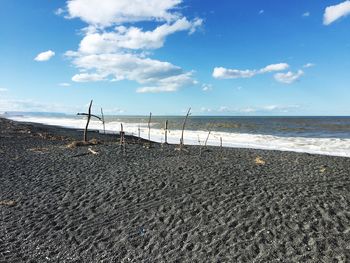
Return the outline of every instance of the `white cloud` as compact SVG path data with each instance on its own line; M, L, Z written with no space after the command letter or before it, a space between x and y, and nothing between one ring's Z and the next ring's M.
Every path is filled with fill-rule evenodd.
M308 63L304 65L303 64L303 68L310 68L315 66L315 64L313 63Z
M300 105L288 105L284 106L280 105L265 105L267 106L255 107L251 107L240 109L239 111L243 113L271 113L269 112L278 113L287 113L295 110L300 108Z
M134 81L141 85L136 92L143 93L173 92L183 87L198 84L193 78L193 71L186 72L182 68L167 62L151 59L149 51L163 47L168 36L180 31L186 31L190 34L194 33L203 23L202 19L198 18L190 20L183 16L180 12L179 6L183 0L132 0L102 0L68 0L66 8L69 18L79 18L89 25L82 31L84 35L77 51L68 51L64 54L70 58L74 66L79 69L79 73L71 77L74 82L104 81L103 80L115 81L125 80ZM131 22L150 21L149 25L157 25L152 29L145 30L136 26L130 26Z
M152 20L161 21L171 21L179 18L179 13L173 12L183 0L131 0L102 0L69 0L67 3L67 9L70 18L79 18L89 24L101 27L110 26L114 24Z
M217 108L210 108L202 107L199 112L205 113L210 112L215 114L222 113L243 115L260 114L277 114L294 112L302 107L299 105L267 105L265 106L247 107L237 108L233 108L225 106L221 106Z
M72 85L69 83L64 83L66 82L62 83L60 83L57 85L64 87L68 87Z
M181 18L170 24L166 23L158 27L152 31L142 31L142 29L135 27L131 27L127 28L123 26L116 27L114 32L105 32L101 33L97 32L89 33L81 40L79 51L83 53L91 54L110 53L116 52L122 49L130 49L134 50L143 49L156 49L163 47L166 37L176 32L188 30L188 31L193 33L196 29L196 28L202 24L202 20L198 18L193 21L189 21L185 18Z
M0 92L7 92L9 90L5 88L0 88Z
M213 88L211 84L202 84L202 91L207 92L212 90Z
M64 13L66 11L62 8L57 8L59 9L55 10L54 14L55 12L55 15L59 15L58 16Z
M260 10L259 13L260 15L264 13L265 11L264 10Z
M262 69L260 69L259 73L267 73L277 71L281 71L285 70L289 68L289 65L286 63L279 63L277 64L273 64L269 65Z
M106 76L105 74L89 73L81 73L77 74L72 77L72 81L77 82L92 82L105 80Z
M291 84L300 79L304 74L305 73L301 70L298 70L298 71L294 73L290 71L286 73L276 73L274 76L275 80L282 83L287 84Z
M76 75L71 79L76 82L99 81L108 79L108 77L112 77L116 80L131 80L143 85L153 85L138 89L138 92L159 92L164 91L168 92L177 90L183 86L194 85L197 83L192 79L192 72L185 72L179 67L175 66L170 63L140 57L134 54L100 54L98 55L85 55L79 56L73 59L73 64L80 69L84 71L91 71L95 73L90 73L84 72Z
M271 73L269 72L281 71L285 70L290 67L289 66L288 64L284 63L280 63L276 64L272 64L258 70L246 70L228 69L221 67L215 67L213 73L213 77L219 79L226 79L245 78L250 78L258 74Z
M342 17L344 17L350 14L350 1L348 0L346 1L341 3L337 5L330 6L325 9L323 20L323 24L325 25L329 25Z
M310 16L310 12L306 12L301 15L304 17L309 17Z
M213 73L213 77L219 79L226 79L245 78L250 78L256 75L257 73L256 71L252 70L242 70L232 69L228 69L221 67L215 67Z
M52 103L43 103L28 99L13 99L9 98L5 99L0 98L0 112L18 111L31 112L60 112L60 113L64 112L75 113L81 111L86 110L86 107L76 106L69 106L60 104Z
M203 106L200 110L200 112L204 112L208 113L212 111L212 109L204 107Z
M38 54L34 59L34 60L39 62L46 61L50 60L55 54L56 53L51 50L49 50Z
M158 86L160 87L142 87L137 89L136 92L139 93L154 93L169 92L173 92L177 90L176 87L168 86L170 87L164 87Z

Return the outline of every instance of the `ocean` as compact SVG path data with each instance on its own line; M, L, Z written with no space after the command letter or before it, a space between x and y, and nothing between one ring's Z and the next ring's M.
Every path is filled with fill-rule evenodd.
M278 150L287 151L304 152L316 154L321 154L350 157L350 117L239 117L207 116L190 116L187 123L184 135L184 143L191 145L204 144L209 132L208 145L219 146L221 137L223 147L233 147ZM6 118L19 121L39 123L81 129L85 127L86 121L84 117L72 115L42 114L22 114L12 115L4 115ZM120 124L123 123L124 131L128 134L148 138L148 116L105 116L107 133L118 133L120 130ZM159 142L164 142L164 129L165 121L168 120L168 142L174 144L179 143L181 135L181 130L184 117L174 116L152 116L151 127L151 140ZM92 119L89 128L103 132L103 126L100 121Z

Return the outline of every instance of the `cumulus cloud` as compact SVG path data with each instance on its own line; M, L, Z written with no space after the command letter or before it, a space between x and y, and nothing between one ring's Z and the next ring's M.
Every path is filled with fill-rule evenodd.
M67 10L70 18L79 18L89 24L101 27L110 26L114 24L120 24L124 23L154 20L159 21L172 21L178 19L180 15L176 12L173 12L183 0L132 0L134 1L126 0L117 0L119 1L111 0L69 0L67 3Z
M110 77L112 77L116 80L131 80L143 85L147 85L147 87L138 89L138 92L142 93L149 92L159 92L164 91L169 92L178 90L180 87L188 85L194 85L196 84L192 77L192 72L185 72L179 67L167 62L163 62L147 58L143 58L134 54L99 54L95 55L82 55L74 58L73 63L77 68L96 73L87 73L87 72L76 74L72 79L73 81L78 82L97 81L106 80Z
M341 18L349 15L350 13L350 0L348 0L346 1L341 3L337 5L330 6L325 9L323 20L323 24L325 25L329 25Z
M266 67L259 70L259 73L267 73L277 71L281 71L285 70L289 68L289 65L286 63L279 63L277 64L273 64L266 66Z
M34 59L36 61L41 62L50 60L55 54L56 53L51 50L49 50L38 54Z
M290 71L286 73L276 73L274 76L275 80L282 83L287 84L291 84L300 79L304 74L305 73L301 70L299 70L296 72L295 73Z
M192 21L188 21L187 18L181 18L170 24L167 23L157 27L152 31L142 31L142 29L135 27L131 27L127 28L123 26L119 26L115 28L115 31L111 32L98 32L88 33L83 39L80 44L79 51L83 53L91 54L108 53L116 52L122 49L130 49L134 50L145 49L157 49L163 47L166 37L178 31L188 31L192 33L202 24L202 20L198 18Z
M77 51L67 51L65 55L71 59L72 63L80 72L72 77L73 82L112 81L128 80L134 81L141 85L136 92L143 93L173 92L183 87L197 84L193 77L193 72L184 70L180 67L167 62L151 59L149 51L163 47L168 36L180 31L186 31L190 34L194 33L203 23L202 19L198 18L191 20L181 15L179 7L183 0L135 0L131 1L121 0L89 0L68 0L66 8L69 18L79 18L89 25L82 31L84 35ZM130 23L148 21L157 26L152 29L145 30L135 25L131 26Z
M80 73L78 74L77 74L72 77L72 81L77 82L93 82L105 80L105 79L107 75L106 74L88 73Z
M252 70L245 70L229 69L222 67L215 67L213 73L213 77L219 79L226 79L245 78L250 78L256 75L257 74L256 71Z
M286 63L280 63L276 64L272 64L258 70L247 70L229 69L221 67L215 67L213 73L213 77L219 79L227 79L246 78L250 78L258 74L271 73L269 72L281 71L286 70L290 66Z

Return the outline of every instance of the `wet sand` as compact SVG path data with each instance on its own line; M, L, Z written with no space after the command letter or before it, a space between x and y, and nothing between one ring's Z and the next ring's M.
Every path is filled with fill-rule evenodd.
M89 138L95 138L104 143L96 145L71 148L65 147L71 142L82 138L82 131L35 124L26 124L0 119L0 262L350 262L350 159L346 158L286 152L210 147L200 155L200 148L196 146L185 147L187 151L175 151L176 146L153 143L150 149L143 147L144 142L137 144L137 138L128 137L125 153L120 147L117 136L89 132ZM88 151L88 147L99 154L93 154Z

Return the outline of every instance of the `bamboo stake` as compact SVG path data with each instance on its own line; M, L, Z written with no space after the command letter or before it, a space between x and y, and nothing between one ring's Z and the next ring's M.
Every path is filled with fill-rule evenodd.
M103 125L104 135L106 134L105 129L105 121L102 107L101 106L101 111L102 121Z

